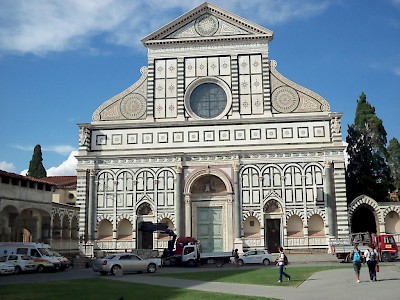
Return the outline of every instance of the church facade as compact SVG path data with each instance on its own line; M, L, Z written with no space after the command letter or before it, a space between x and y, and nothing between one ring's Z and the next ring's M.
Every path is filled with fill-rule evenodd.
M330 238L347 237L349 233L348 210L346 198L344 149L341 131L341 113L331 112L328 102L318 94L288 79L278 72L276 62L269 57L269 43L273 38L273 32L209 3L204 3L171 22L143 39L142 43L148 50L147 66L142 68L140 79L130 87L100 105L93 115L92 122L79 124L79 143L77 193L77 204L80 208L79 228L86 247L92 251L122 251L126 249L164 249L169 238L161 233L151 234L137 230L143 222L164 222L179 236L194 236L201 242L204 251L229 251L236 247L242 250L265 247L274 252L281 245L290 249L319 248L328 249Z

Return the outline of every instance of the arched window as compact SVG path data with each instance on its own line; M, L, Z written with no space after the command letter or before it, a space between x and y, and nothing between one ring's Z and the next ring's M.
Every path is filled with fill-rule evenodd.
M293 202L303 202L303 193L302 174L301 169L297 166L289 166L285 171L284 173L285 195L286 202L290 203Z
M97 197L97 207L99 208L114 207L115 189L114 179L114 175L113 174L108 172L103 172L105 173L100 174L98 178Z
M315 201L323 203L325 198L323 190L324 183L323 180L323 172L322 168L316 165L311 165L311 166L306 167L305 172L306 198L307 202L315 202Z
M174 230L174 226L172 222L169 218L163 218L160 223L168 224L167 225L169 230ZM158 235L158 239L164 240L168 240L170 239L170 235L166 233L159 232Z
M133 177L131 173L126 171L125 171L118 174L117 179L117 206L120 207L132 207L133 205Z
M260 188L260 182L259 173L257 169L253 167L248 167L242 171L242 195L243 203L246 204L254 203L256 204L260 203L261 199Z
M315 214L309 218L308 225L308 233L310 237L317 236L325 236L324 223L322 217L316 214Z
M400 233L400 220L399 215L394 211L390 211L385 218L385 221L386 233L393 234L395 234Z
M164 170L158 174L157 189L157 202L158 206L164 206L173 207L174 205L174 176L172 172L168 170Z
M260 224L256 217L252 216L250 216L244 221L243 225L244 233L244 238L259 238L260 236Z
M132 225L130 221L126 219L122 219L118 224L117 231L117 239L122 240L132 240Z
M139 199L143 195L147 195L145 196L149 197L154 200L155 184L155 179L153 174L149 171L144 170L144 171L139 172L136 179L136 188Z
M287 236L290 237L302 237L304 236L303 229L303 223L300 217L296 215L292 215L287 221Z
M262 176L263 180L262 183L263 187L264 197L270 192L273 191L279 195L281 198L282 196L282 187L281 170L278 168L273 166L269 166L263 170Z
M97 233L98 233L98 237L99 239L108 240L112 240L113 236L113 227L110 221L105 219L104 219L99 223Z

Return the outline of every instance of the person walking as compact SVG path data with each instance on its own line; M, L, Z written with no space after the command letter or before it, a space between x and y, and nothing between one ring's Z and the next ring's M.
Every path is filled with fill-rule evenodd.
M362 258L361 253L359 250L357 245L354 245L354 249L351 251L350 256L353 262L353 267L355 272L356 280L357 283L360 283L360 274Z
M279 268L279 279L278 283L281 283L282 281L282 276L285 276L288 280L289 281L291 280L291 276L285 272L284 273L285 262L288 259L285 259L286 256L282 247L280 247L279 250L279 256L276 264Z
M239 265L239 258L238 249L236 249L233 251L234 263L235 267L238 267Z
M377 281L376 270L376 269L378 262L378 253L372 244L369 244L367 249L365 250L364 254L368 268L369 272L369 276L371 281Z

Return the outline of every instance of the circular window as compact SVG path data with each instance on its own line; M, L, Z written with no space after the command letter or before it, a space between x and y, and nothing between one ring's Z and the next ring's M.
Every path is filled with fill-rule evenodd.
M221 80L214 78L202 78L202 79L192 83L188 88L185 97L185 105L188 113L195 119L215 119L224 116L229 110L231 100L229 87Z

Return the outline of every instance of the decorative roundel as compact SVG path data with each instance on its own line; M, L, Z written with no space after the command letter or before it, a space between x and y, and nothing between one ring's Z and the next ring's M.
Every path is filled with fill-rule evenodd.
M145 99L142 95L134 93L132 93L127 95L122 99L121 104L121 111L122 115L128 119L138 119L144 115L146 111L146 103Z
M272 105L275 110L279 112L284 113L292 112L296 109L299 104L300 100L298 95L296 91L292 88L287 86L283 86L276 89L275 89L272 95Z
M204 14L197 19L194 26L197 33L202 36L210 36L214 35L217 31L219 26L218 21L218 19L213 16L209 14Z

